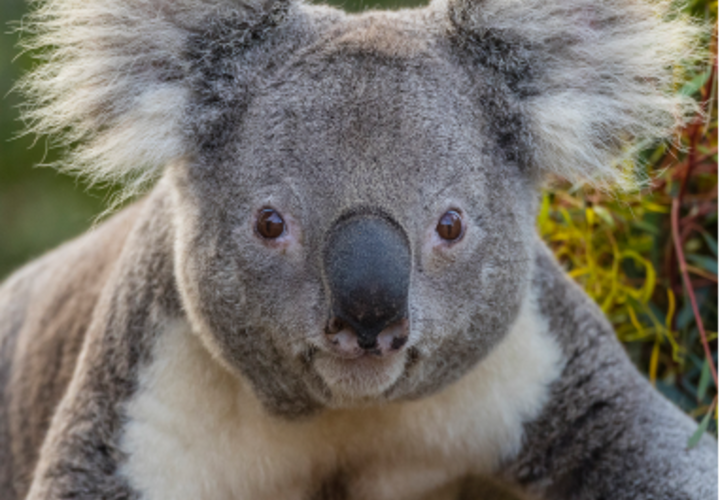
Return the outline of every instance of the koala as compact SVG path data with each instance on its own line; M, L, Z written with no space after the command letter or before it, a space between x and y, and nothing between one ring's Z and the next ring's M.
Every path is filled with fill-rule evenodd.
M95 182L123 182L128 196L150 191L86 234L20 269L0 286L0 498L5 499L248 499L335 500L536 498L541 499L709 499L718 495L717 444L708 434L691 450L685 444L697 425L652 388L631 363L600 310L565 274L534 230L540 188L547 173L609 186L624 181L627 164L644 141L665 139L694 109L692 102L672 91L672 68L680 59L693 57L697 27L662 3L637 0L434 0L424 8L356 14L293 0L40 0L26 23L26 47L40 49L45 59L19 84L29 102L24 112L31 132L48 135L69 148L65 166Z

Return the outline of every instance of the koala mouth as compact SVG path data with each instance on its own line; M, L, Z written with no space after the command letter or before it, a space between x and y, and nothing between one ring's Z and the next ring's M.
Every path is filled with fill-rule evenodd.
M365 403L384 399L385 394L401 377L405 370L406 356L399 353L389 356L379 356L365 354L351 359L338 357L332 354L320 352L313 361L315 369L325 383L332 397L328 403L332 407L340 408L353 406L359 402Z
M386 391L392 387L401 377L405 370L408 357L408 320L401 320L383 329L377 336L373 344L364 346L352 328L339 321L332 321L326 330L323 345L317 351L312 362L316 371L324 381L332 396L329 406L342 407L353 406L358 403L366 403L383 398Z
M367 357L383 358L394 356L401 352L407 343L409 335L408 330L408 321L404 319L386 327L370 343L364 342L362 338L356 334L353 329L340 320L332 319L326 331L326 346L331 353L340 358L349 360Z

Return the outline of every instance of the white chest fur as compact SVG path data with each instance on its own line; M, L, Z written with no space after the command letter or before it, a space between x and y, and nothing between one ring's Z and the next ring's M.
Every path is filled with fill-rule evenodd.
M414 499L429 494L458 477L471 473L490 473L500 460L517 452L522 441L522 423L536 416L548 397L548 386L559 374L563 366L560 350L548 333L546 320L534 310L533 301L527 301L518 320L504 341L486 359L454 385L426 399L371 408L327 412L302 422L289 422L267 416L248 387L218 365L184 323L163 334L155 350L155 361L141 375L140 389L127 406L129 421L124 431L122 447L129 456L123 471L130 483L148 499L252 499L281 499L304 500L333 474L342 471L353 499Z

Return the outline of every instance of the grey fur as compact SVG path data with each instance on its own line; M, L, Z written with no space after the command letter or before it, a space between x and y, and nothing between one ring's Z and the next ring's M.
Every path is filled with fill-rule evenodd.
M34 473L34 484L30 498L96 498L123 499L136 497L116 470L124 457L117 445L123 423L121 406L135 389L138 365L148 361L152 351L153 335L160 331L163 321L178 315L180 308L172 274L172 262L167 249L169 229L163 217L143 217L142 212L160 214L166 204L161 198L149 201L140 209L136 208L131 215L132 231L121 233L117 243L122 252L115 251L110 273L100 277L100 292L90 300L94 305L90 321L82 332L84 339L81 360L64 392L65 396L55 409L49 430L46 421L35 426L47 430ZM132 241L153 239L153 246L137 245Z
M25 498L40 454L40 448L60 399L70 384L81 347L100 293L119 254L124 240L136 217L136 207L121 214L81 240L70 243L28 266L4 283L0 295L2 316L11 321L4 320L1 328L3 376L0 381L2 399L0 429L0 491L2 498Z
M717 488L717 454L709 437L694 451L683 450L693 423L654 392L630 365L601 313L557 270L533 231L538 184L547 169L589 180L621 177L615 166L625 155L625 139L662 139L692 106L669 92L668 61L686 54L694 29L682 19L664 20L658 3L531 0L439 1L424 9L347 15L335 10L286 1L48 0L40 2L30 29L38 34L28 46L56 46L48 61L21 83L32 101L27 116L35 132L66 133L60 141L81 140L69 163L98 181L127 177L129 193L159 174L163 177L148 197L93 232L22 270L0 288L0 497L7 498L144 498L120 471L129 460L120 443L128 419L125 408L139 390L139 373L153 364L160 340L174 322L187 321L217 363L236 377L249 382L268 416L305 423L333 408L352 408L359 403L336 388L318 368L332 296L323 272L322 251L334 221L361 208L389 215L407 236L412 258L409 297L410 334L402 374L372 400L375 406L418 399L441 392L480 363L502 343L528 295L537 295L566 365L538 419L525 422L526 444L496 471L508 482L546 498L704 498ZM355 498L353 468L341 468L306 491L307 498ZM281 211L289 227L285 242L263 241L253 230L255 214L266 205ZM467 226L462 240L452 245L432 239L437 219L450 208L460 211ZM488 483L471 477L456 484L461 499L488 495Z
M581 290L563 274L548 251L543 249L537 256L538 264L534 282L540 289L541 306L551 320L551 329L558 337L568 360L562 377L553 388L552 401L536 421L528 424L526 445L519 457L506 467L505 474L512 480L547 498L571 498L579 500L604 498L623 499L659 499L714 498L718 493L717 462L717 442L706 434L697 449L688 450L685 444L697 425L655 391L649 389L649 384L631 364L602 313Z

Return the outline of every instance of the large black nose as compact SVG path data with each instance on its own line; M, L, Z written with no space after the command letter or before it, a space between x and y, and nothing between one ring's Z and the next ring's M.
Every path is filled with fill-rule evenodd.
M375 347L378 334L389 325L407 317L407 301L411 263L410 249L404 233L400 227L384 217L373 215L356 215L338 222L331 230L324 253L326 274L331 292L333 313L335 317L347 323L355 332L360 346L368 349Z

